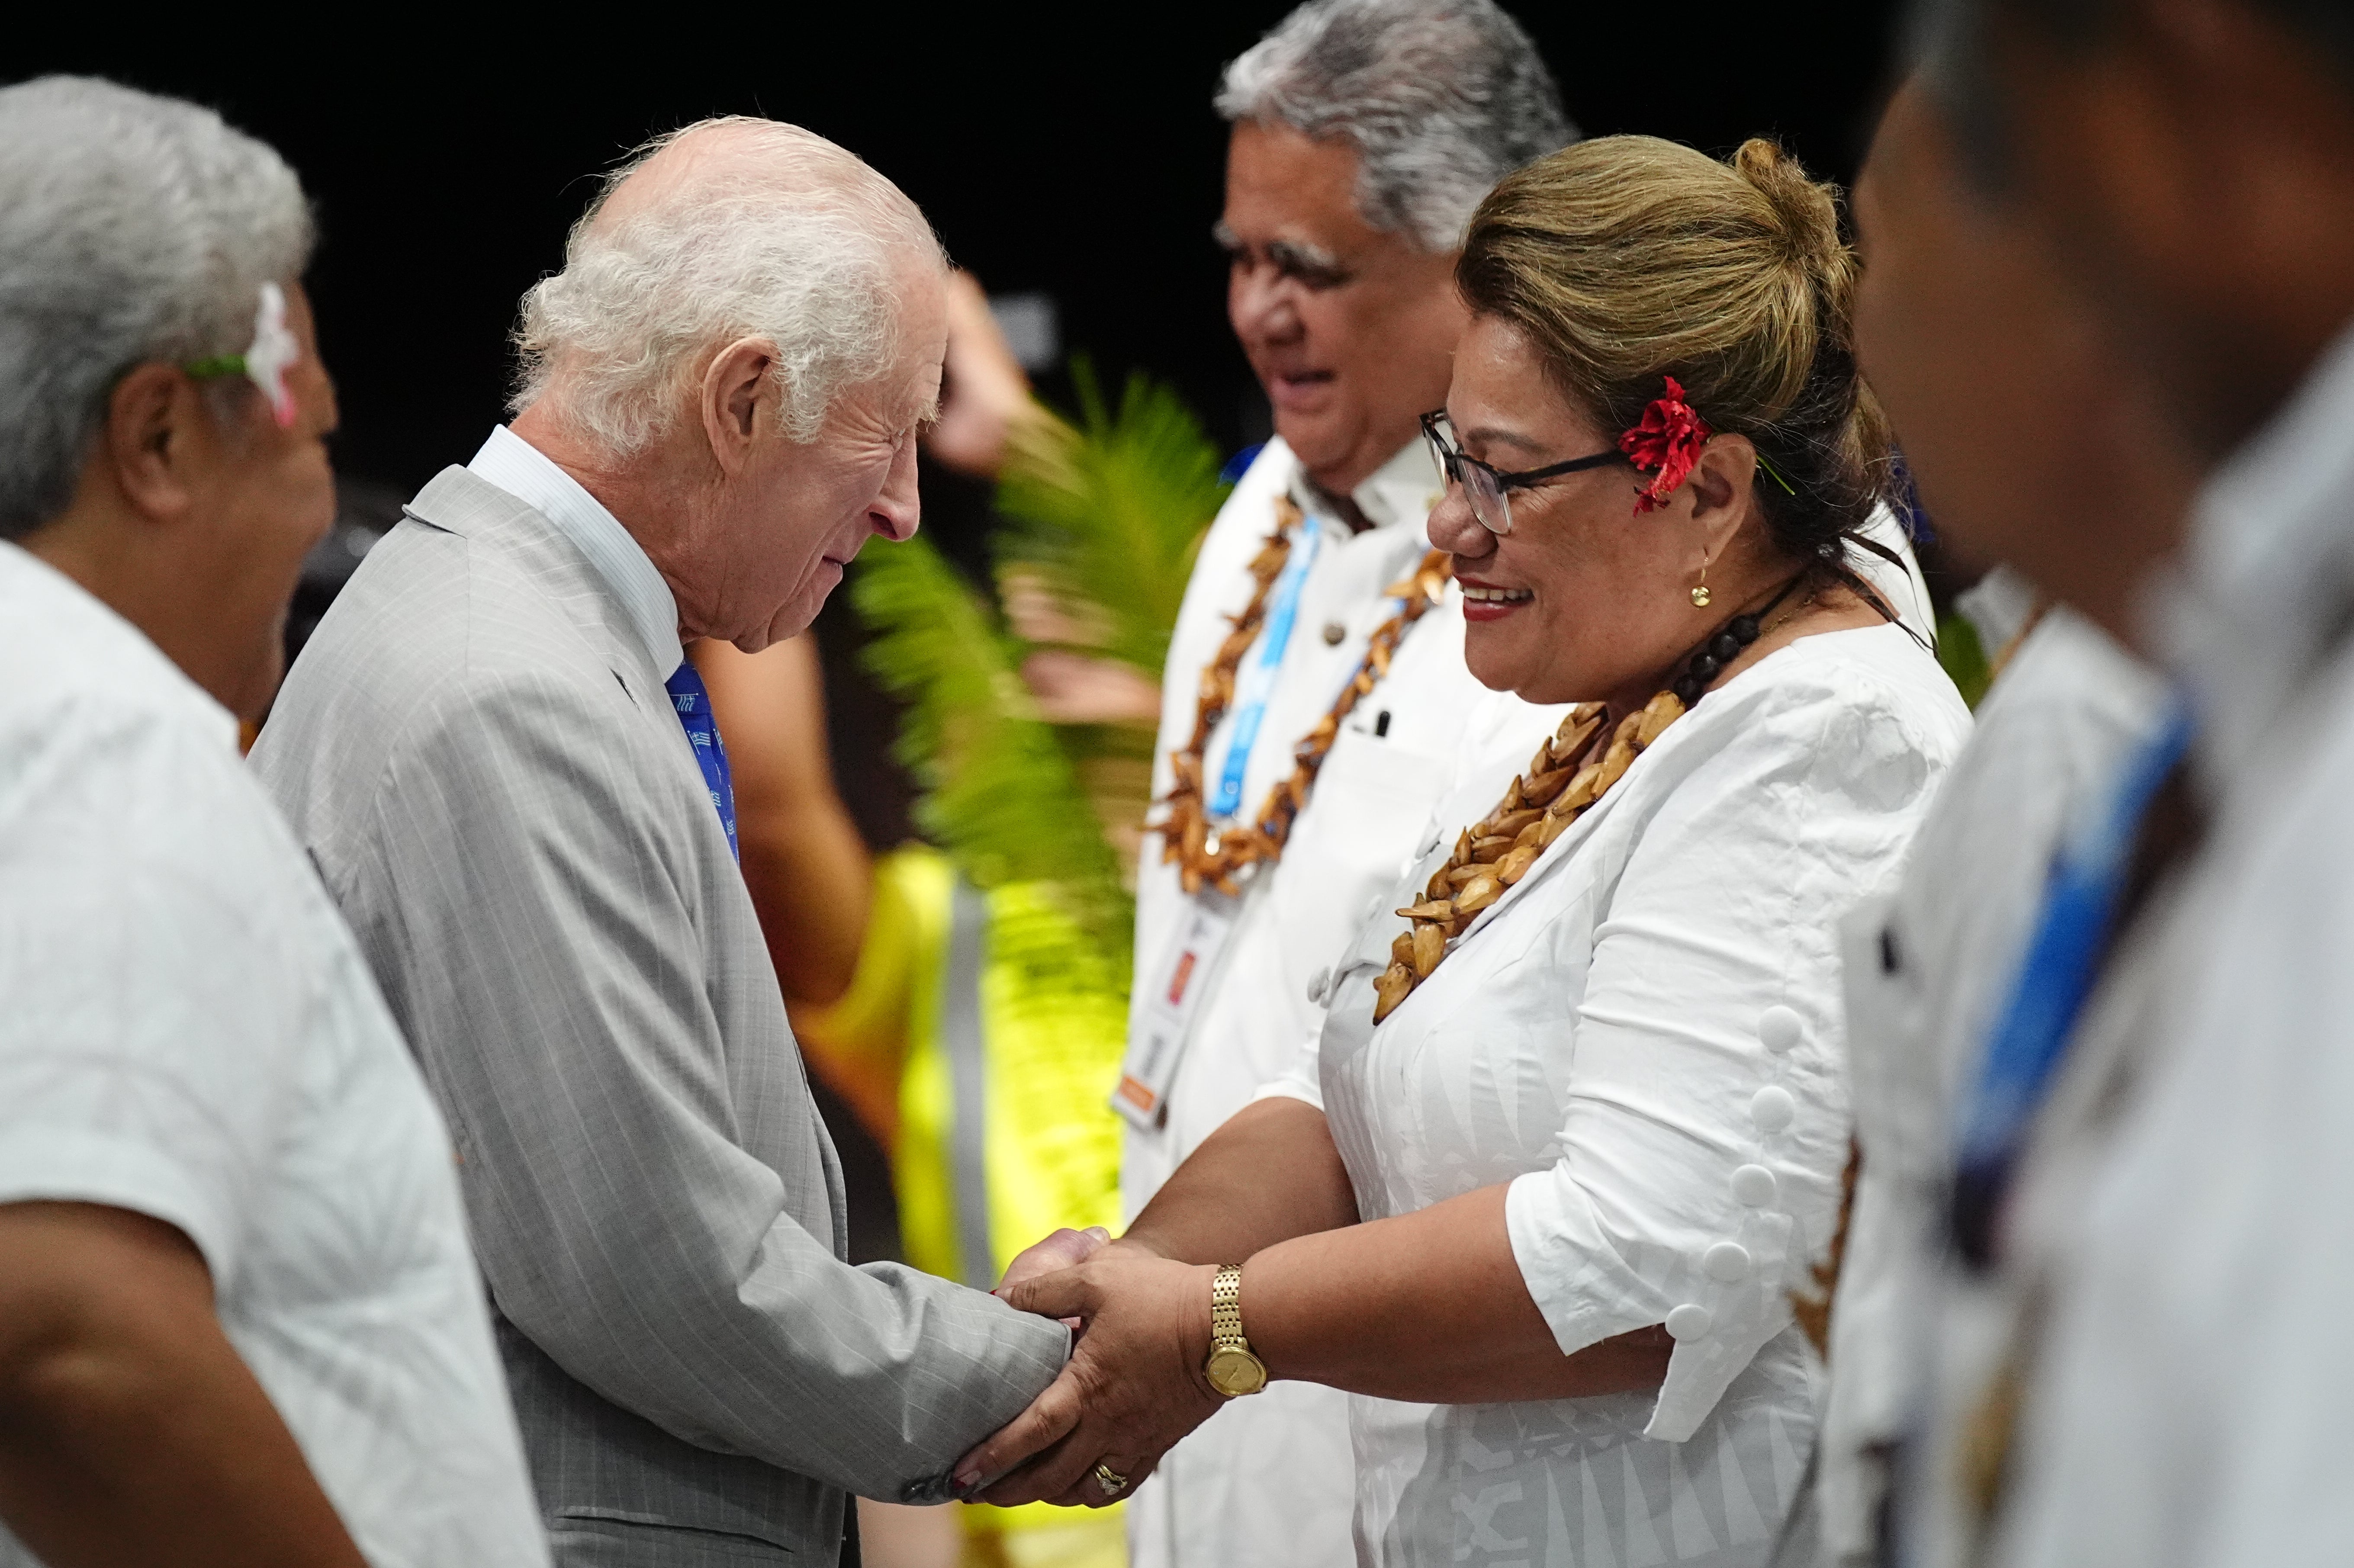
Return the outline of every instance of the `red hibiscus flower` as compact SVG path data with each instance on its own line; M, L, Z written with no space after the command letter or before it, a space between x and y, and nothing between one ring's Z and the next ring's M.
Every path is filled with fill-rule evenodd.
M1639 515L1659 507L1689 474L1712 431L1704 420L1684 400L1684 389L1674 377L1664 377L1665 394L1648 405L1639 422L1622 435L1617 445L1638 471L1657 471L1652 482L1638 493L1633 514Z

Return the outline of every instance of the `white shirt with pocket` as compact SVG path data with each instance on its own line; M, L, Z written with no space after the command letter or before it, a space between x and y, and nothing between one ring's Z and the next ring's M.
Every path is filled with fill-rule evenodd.
M1390 889L1433 803L1453 776L1465 716L1488 694L1464 667L1458 597L1454 588L1409 630L1384 679L1359 702L1329 752L1280 861L1250 878L1227 937L1194 984L1200 991L1156 1130L1128 1129L1122 1168L1123 1198L1131 1218L1195 1148L1288 1064L1322 1016L1308 988ZM1396 454L1352 494L1374 527L1354 535L1306 485L1298 461L1279 437L1268 443L1236 486L1202 545L1170 648L1153 781L1156 800L1172 788L1171 754L1193 735L1201 675L1255 589L1247 567L1273 530L1277 498L1289 493L1320 534L1281 664L1243 776L1239 818L1255 821L1271 789L1294 769L1293 746L1326 714L1363 658L1369 637L1397 608L1382 590L1409 575L1430 548L1424 528L1442 482L1420 439ZM1128 1504L1133 1568L1348 1568L1356 1561L1349 1530L1355 1489L1342 1394L1312 1384L1282 1384L1227 1406L1167 1456ZM1146 1009L1190 904L1156 834L1147 833L1139 877L1131 1036L1147 1025ZM1204 753L1205 795L1215 789L1236 727L1231 709Z
M450 1141L421 1077L347 932L290 832L241 763L235 722L128 622L25 550L0 543L0 1203L66 1200L139 1212L184 1232L210 1268L220 1326L284 1420L323 1489L375 1568L546 1564L548 1553L465 1230ZM25 1568L37 1561L0 1527L0 1568Z

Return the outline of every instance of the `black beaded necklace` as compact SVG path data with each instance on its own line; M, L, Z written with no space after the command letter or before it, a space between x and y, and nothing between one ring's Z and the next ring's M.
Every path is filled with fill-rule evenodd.
M1734 616L1691 654L1684 673L1670 683L1670 689L1686 710L1694 706L1721 671L1760 637L1766 618L1780 606L1808 575L1803 571L1791 578L1761 608Z

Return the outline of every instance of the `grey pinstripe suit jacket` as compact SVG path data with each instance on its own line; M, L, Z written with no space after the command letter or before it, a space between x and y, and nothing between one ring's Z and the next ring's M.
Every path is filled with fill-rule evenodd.
M810 1095L756 916L663 683L613 596L587 559L539 513L454 466L428 484L344 591L292 673L253 758L355 931L451 1124L472 1231L540 1499L564 1562L660 1565L833 1559L845 1489L885 1499L938 1500L955 1457L1025 1406L1066 1359L1067 1331L975 1292L895 1265L845 1265L840 1169Z

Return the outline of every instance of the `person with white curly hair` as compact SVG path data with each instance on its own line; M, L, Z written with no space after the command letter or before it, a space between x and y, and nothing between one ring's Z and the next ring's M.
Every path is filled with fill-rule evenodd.
M91 79L52 77L0 89L0 1568L248 1568L546 1563L547 1552L469 1245L447 1129L343 922L239 755L238 720L258 717L280 679L281 631L302 558L331 524L335 492L324 442L337 412L302 284L314 229L300 182L277 154L203 108Z
M687 642L715 638L752 652L804 629L868 537L906 540L918 526L916 438L938 402L946 332L944 255L916 206L861 160L809 132L758 118L705 122L652 143L612 177L571 234L564 267L524 300L514 420L425 487L341 595L295 665L254 758L353 926L450 1118L498 1336L557 1563L674 1567L836 1560L849 1492L899 1502L945 1502L954 1457L1044 1388L1067 1356L1066 1329L901 1265L848 1266L841 1168L812 1099L737 853L731 776Z

